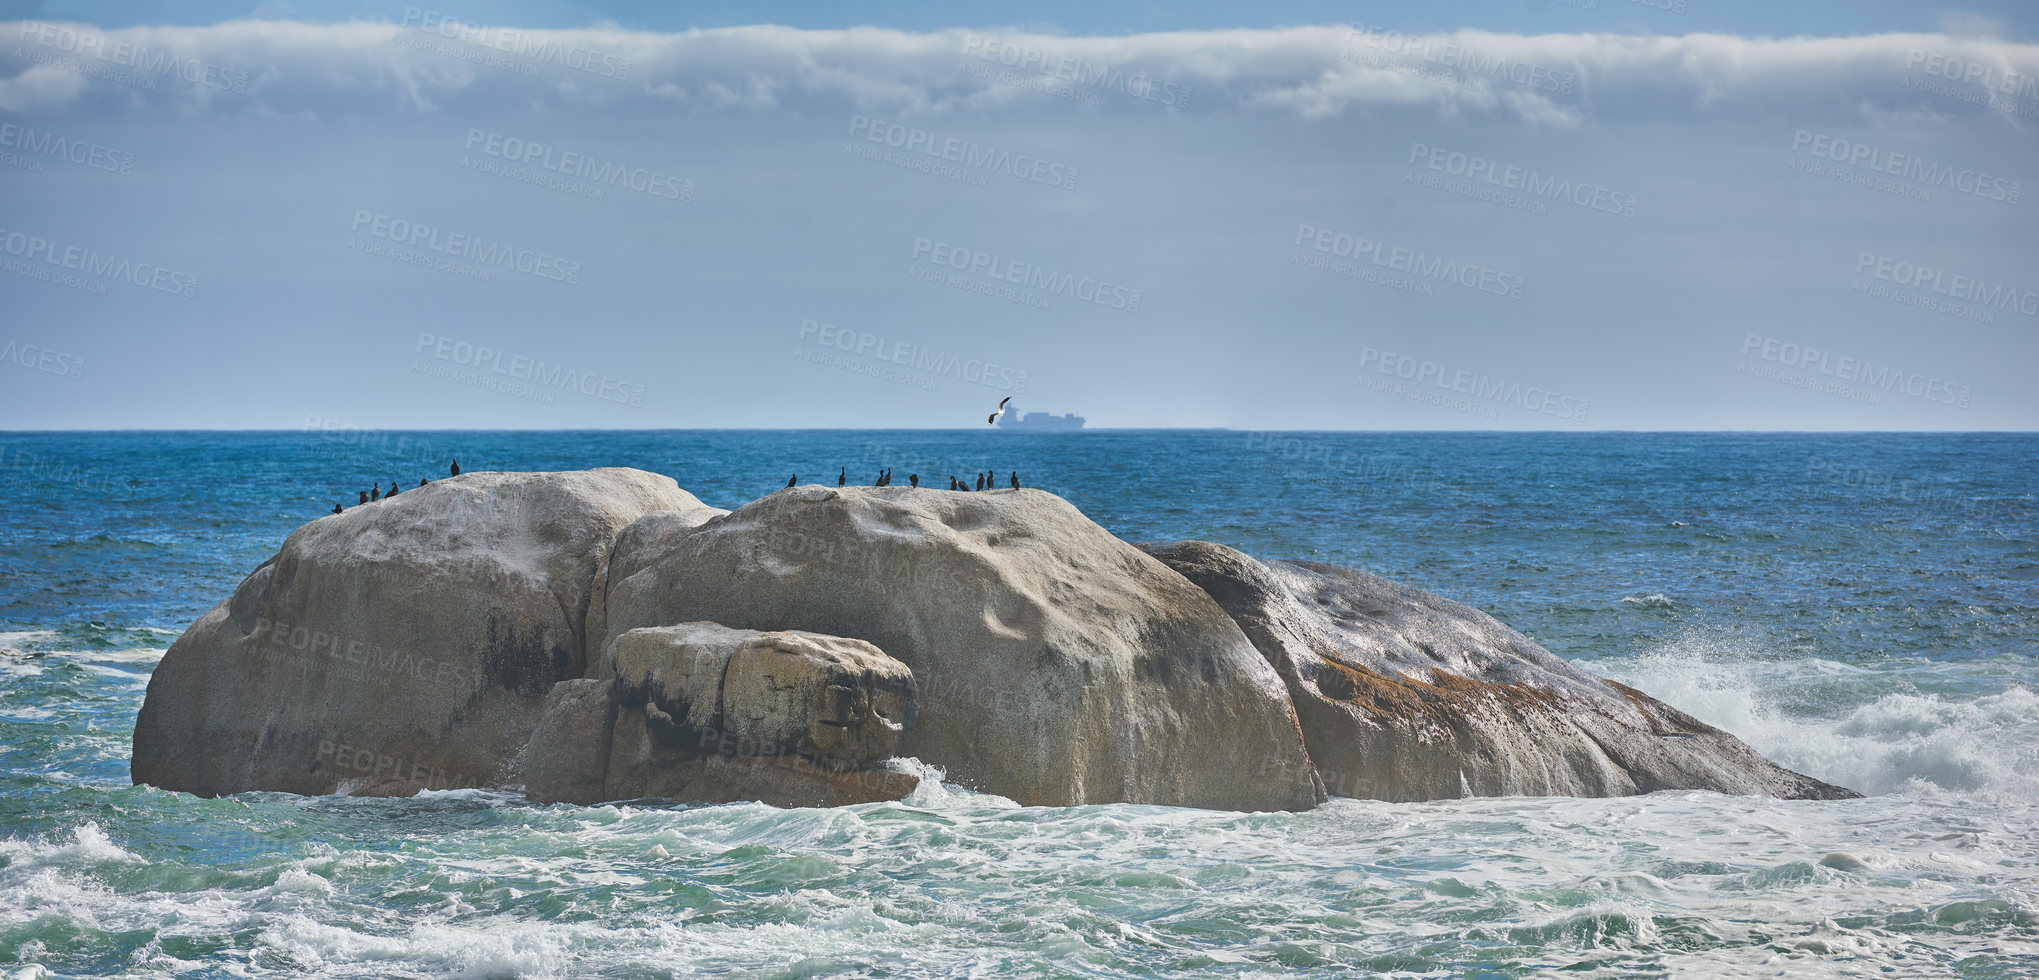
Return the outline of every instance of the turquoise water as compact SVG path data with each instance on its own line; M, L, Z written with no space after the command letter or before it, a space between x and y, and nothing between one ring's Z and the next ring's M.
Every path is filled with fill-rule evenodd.
M2029 977L2039 969L2039 507L2039 439L2031 436L849 432L291 433L0 434L0 976L372 977L1525 976L1555 967L1586 976L1816 976ZM1341 800L1306 814L1243 814L1128 806L1036 809L931 781L906 802L814 812L743 805L668 808L532 806L515 795L461 789L401 801L254 793L211 801L127 785L128 742L150 669L176 634L274 551L288 531L376 480L436 478L455 454L467 470L632 465L670 474L709 503L726 507L845 466L867 483L882 465L938 482L993 467L1059 493L1127 540L1204 537L1265 555L1352 563L1484 607L1563 655L1730 729L1782 763L1871 794L1863 801L1790 803L1675 792L1622 800L1499 799L1410 805Z

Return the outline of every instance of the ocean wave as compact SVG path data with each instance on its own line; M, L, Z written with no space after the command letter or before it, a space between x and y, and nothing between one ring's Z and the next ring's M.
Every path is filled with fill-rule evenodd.
M56 640L59 635L53 630L27 630L25 631L0 631L0 651L29 652L40 645Z
M76 550L92 551L125 548L141 548L157 550L166 550L175 546L172 542L135 538L116 537L103 533L96 533L82 538L68 538L47 542L45 547L55 550L69 551Z
M1693 631L1637 659L1587 663L1589 669L1629 684L1708 723L1737 735L1777 763L1870 795L1926 796L1944 794L1987 799L2039 801L2039 693L1959 663L1895 663L1885 668L1869 668L1816 657L1775 653L1746 630ZM1957 696L1925 688L1966 689L1984 683L1995 688Z

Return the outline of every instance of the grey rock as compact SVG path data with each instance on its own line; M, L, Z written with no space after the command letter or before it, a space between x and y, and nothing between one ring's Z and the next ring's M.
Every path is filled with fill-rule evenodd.
M1140 546L1216 598L1283 678L1295 702L1311 755L1332 794L1400 801L1499 795L1615 796L1680 788L1801 799L1848 798L1853 792L1774 765L1736 738L1635 690L1577 668L1479 610L1358 570L1320 563L1261 560L1207 541L1178 541Z
M699 523L717 514L662 475L615 468L563 473L469 473L310 522L172 645L152 676L134 731L134 781L208 796L254 790L399 794L426 788L515 785L514 759L530 737L555 682L587 673L586 615L617 532L650 512Z
M910 668L919 688L919 722L900 739L899 753L945 769L950 781L1033 805L1129 802L1246 810L1304 809L1323 799L1282 681L1212 599L1157 561L1103 530L1058 496L1030 489L961 494L930 489L806 486L784 489L695 528L675 530L656 515L621 535L602 597L608 639L639 628L702 620L758 630L794 629L867 641ZM611 766L628 765L621 719Z
M647 798L700 802L755 800L782 806L821 806L902 798L919 783L915 776L882 769L917 713L913 676L905 666L864 641L799 631L753 631L700 622L631 630L610 641L601 660L608 678L568 680L555 686L546 713L525 753L526 793L533 801L581 803Z

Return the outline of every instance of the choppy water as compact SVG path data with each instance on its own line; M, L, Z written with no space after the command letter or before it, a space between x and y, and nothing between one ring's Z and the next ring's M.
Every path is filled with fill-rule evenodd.
M0 434L0 976L660 977L665 976L1520 976L1560 967L1588 976L1783 976L2026 977L2039 975L2039 548L2039 439L2021 436L1459 435L1132 433L668 433ZM150 669L178 632L274 550L288 531L373 481L437 476L456 452L468 470L628 464L671 474L710 503L729 507L783 485L788 474L1009 471L1066 496L1128 540L1199 536L1270 555L1359 565L1487 608L1559 653L1734 731L1780 762L1873 795L1862 802L1787 802L1677 793L1618 800L1508 799L1394 805L1344 799L1305 814L1242 814L1127 806L1032 809L935 783L904 803L802 812L743 805L678 808L531 806L515 796L464 790L399 801L253 794L211 801L127 785L129 737Z

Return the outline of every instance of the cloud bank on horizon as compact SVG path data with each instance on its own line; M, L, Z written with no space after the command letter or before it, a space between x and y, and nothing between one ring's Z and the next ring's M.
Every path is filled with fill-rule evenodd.
M0 427L964 427L1009 394L1017 410L1080 411L1100 425L1280 428L2029 429L2039 424L2039 237L2028 195L2039 152L2039 47L1975 32L1771 39L1719 35L1401 33L1372 24L1088 37L981 30L534 30L475 24L416 10L404 23L230 22L213 26L106 29L53 21L0 22L0 271Z

